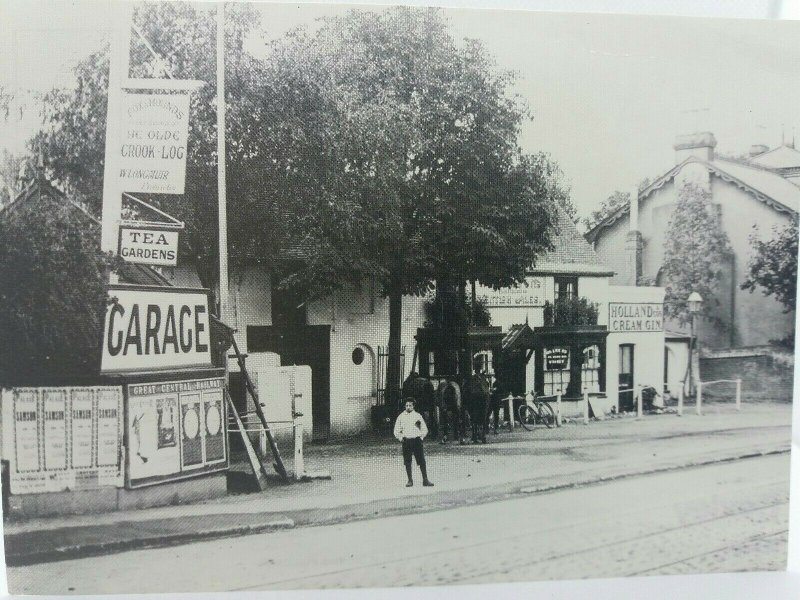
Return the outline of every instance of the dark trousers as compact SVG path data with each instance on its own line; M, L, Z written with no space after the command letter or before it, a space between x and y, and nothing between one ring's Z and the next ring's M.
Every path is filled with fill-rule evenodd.
M402 440L402 448L404 464L410 466L412 462L412 455L420 467L425 467L425 460L422 439L420 438L408 438Z

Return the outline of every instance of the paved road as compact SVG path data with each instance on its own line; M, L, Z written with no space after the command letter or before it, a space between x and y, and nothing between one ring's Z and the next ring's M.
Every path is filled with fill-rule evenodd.
M613 576L784 569L788 527L788 454L659 474L516 499L398 517L386 517L331 526L306 527L288 531L9 569L9 583L13 593L102 593L203 591L431 585Z

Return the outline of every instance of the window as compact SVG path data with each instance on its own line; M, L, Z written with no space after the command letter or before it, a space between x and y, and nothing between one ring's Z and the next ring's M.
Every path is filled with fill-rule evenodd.
M583 353L582 374L582 387L590 393L598 393L601 391L600 386L600 351L599 346L595 345L584 349Z
M363 348L357 346L352 353L352 360L355 365L360 365L363 363L365 356Z
M271 304L272 326L294 326L307 324L305 299L296 291L279 289L276 280L273 279L271 287Z
M578 297L578 277L555 277L554 282L555 302L559 302L561 300L565 300Z
M568 348L554 348L545 350L544 357L543 388L543 393L546 397L565 393L570 380L570 353Z

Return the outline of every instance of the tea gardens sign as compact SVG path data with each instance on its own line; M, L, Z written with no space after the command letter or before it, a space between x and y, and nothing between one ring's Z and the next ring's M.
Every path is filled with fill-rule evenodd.
M124 225L120 227L119 254L125 261L133 263L167 266L175 266L177 262L179 231L173 228L167 229L142 228Z
M611 302L609 306L608 332L652 332L663 331L663 305L659 303L617 303Z
M208 291L203 289L164 288L144 286L113 285L108 288L111 301L105 315L101 372L110 373L157 371L194 367L212 367L210 348L210 325L208 305Z

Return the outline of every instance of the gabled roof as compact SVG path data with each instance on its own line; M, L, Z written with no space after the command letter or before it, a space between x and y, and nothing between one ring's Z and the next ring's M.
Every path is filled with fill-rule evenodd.
M553 240L553 250L547 253L537 260L534 266L528 271L532 274L545 273L566 273L613 276L613 270L602 264L594 250L586 240L579 232L567 213L559 206L557 210L557 232Z
M749 160L749 162L766 168L775 169L783 169L787 168L800 167L800 152L794 148L786 145L782 145L757 155Z
M35 178L25 186L18 196L0 209L0 218L7 217L28 209L32 211L37 207L32 206L34 201L46 199L68 206L84 216L89 229L98 229L102 222L94 216L84 207L47 182ZM129 283L144 285L171 286L172 284L163 276L149 266L131 263L125 263L120 270L120 275L123 280Z
M665 185L673 181L675 177L686 165L696 163L704 166L714 175L737 186L777 211L793 214L800 214L800 188L789 181L781 175L767 168L720 158L709 161L693 156L675 166L652 182L648 187L638 193L640 202ZM610 226L629 213L630 206L626 204L620 207L597 224L585 234L586 241L593 242L598 236L602 229Z

